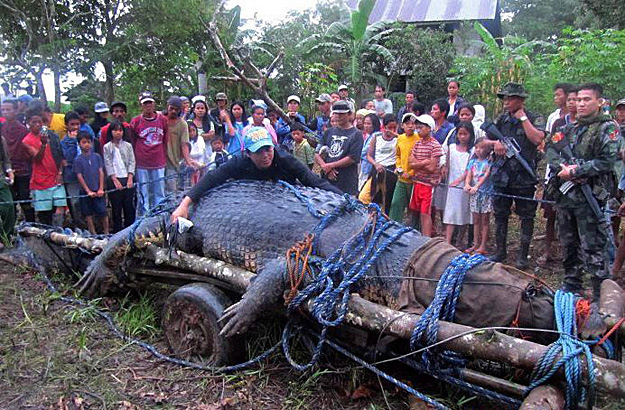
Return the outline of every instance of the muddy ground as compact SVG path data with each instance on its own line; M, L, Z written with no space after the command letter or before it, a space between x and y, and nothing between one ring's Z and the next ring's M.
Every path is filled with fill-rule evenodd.
M277 355L255 368L225 376L180 367L157 359L137 345L129 345L112 335L103 321L95 316L92 308L76 308L57 300L57 295L50 294L36 273L2 264L0 272L0 408L67 409L97 408L116 409L160 408L219 409L226 408L259 409L382 409L427 408L407 394L386 383L380 382L377 377L335 354L329 353L322 358L322 366L311 372L301 373L292 370L281 356ZM171 288L159 287L151 290L150 296L134 295L123 301L112 298L100 300L96 306L109 310L129 332L167 352L160 327L160 308ZM400 373L400 378L453 408L495 408L492 404L421 377L416 378ZM557 284L561 275L559 263L553 263L546 269L536 267L535 261L543 252L541 218L536 218L539 223L532 251L530 272L535 272L552 284ZM247 354L251 356L272 345L278 338L279 328L258 330L249 340ZM510 254L513 259L519 242L517 221L511 230ZM52 279L68 292L72 278L57 276ZM143 312L128 314L135 306L141 306ZM303 360L307 352L299 352Z

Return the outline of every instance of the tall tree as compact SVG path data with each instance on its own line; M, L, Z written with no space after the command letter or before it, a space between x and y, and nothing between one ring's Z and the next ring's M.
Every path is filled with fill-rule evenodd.
M42 99L47 100L47 96L43 84L43 74L46 69L52 70L54 76L55 92L54 100L56 110L60 110L60 78L68 70L63 66L69 51L73 46L73 42L69 34L69 28L79 18L84 15L71 12L71 2L67 0L62 1L46 0L0 0L0 34L3 40L0 44L0 52L4 57L3 64L17 67L33 76L37 81L38 94Z
M369 25L368 20L375 4L375 0L360 0L356 10L351 10L344 5L340 20L331 24L323 35L314 34L302 42L302 47L308 47L308 54L315 54L327 52L346 63L345 75L360 96L363 92L367 81L376 80L372 63L380 59L389 60L393 59L393 53L381 44L384 39L394 31L386 21L379 22Z
M593 28L614 28L622 30L625 29L625 8L622 0L581 0L581 2L588 11L588 16L587 20Z
M502 0L502 11L511 15L510 20L504 19L503 26L505 33L522 37L529 40L536 40L534 39L546 40L559 35L563 28L575 25L580 12L580 0Z

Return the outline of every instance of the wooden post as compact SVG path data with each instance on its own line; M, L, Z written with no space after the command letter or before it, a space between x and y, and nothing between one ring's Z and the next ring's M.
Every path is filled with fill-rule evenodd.
M532 390L522 403L519 410L563 410L565 407L565 398L563 393L558 389L550 385L543 385Z

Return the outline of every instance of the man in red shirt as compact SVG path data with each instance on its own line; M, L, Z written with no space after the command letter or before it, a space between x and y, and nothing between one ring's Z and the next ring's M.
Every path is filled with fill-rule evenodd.
M45 224L61 226L64 218L64 211L67 206L66 193L63 183L62 172L63 158L58 135L48 129L44 129L44 115L40 107L34 106L27 111L26 118L30 131L24 138L22 142L32 160L32 174L30 182L31 193L34 201L34 207L40 222ZM56 211L53 218L53 212L56 207Z
M2 102L1 108L2 114L5 119L1 134L7 145L12 165L14 177L14 182L11 188L14 200L30 200L30 191L29 187L31 175L31 159L26 149L21 142L28 133L28 129L17 119L18 110L18 104L17 100L6 100ZM26 222L35 222L35 213L30 203L22 203L21 206Z
M136 177L138 188L137 216L142 216L164 200L164 190L165 184L164 180L166 164L167 131L168 127L167 118L155 111L155 101L150 91L141 92L139 98L142 114L132 119L130 124L133 131L133 143L136 162Z

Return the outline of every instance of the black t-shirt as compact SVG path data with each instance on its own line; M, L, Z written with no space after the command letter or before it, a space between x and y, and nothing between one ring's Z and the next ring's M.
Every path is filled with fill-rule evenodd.
M214 170L209 172L192 188L188 191L187 195L195 204L210 189L220 185L231 179L236 180L248 179L249 180L263 180L274 181L283 180L294 185L298 180L303 186L315 187L331 191L339 194L343 194L340 190L310 171L305 165L290 154L279 149L275 149L274 158L271 167L265 170L259 170L254 164L248 156L235 156Z
M325 162L330 163L338 161L346 157L351 157L355 163L347 167L337 168L338 176L337 181L329 181L344 192L354 195L358 195L358 165L360 161L361 153L363 146L363 137L361 131L354 127L348 129L344 129L336 127L330 127L324 134L321 142L317 147L319 151L325 146L328 147L324 157Z

